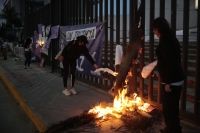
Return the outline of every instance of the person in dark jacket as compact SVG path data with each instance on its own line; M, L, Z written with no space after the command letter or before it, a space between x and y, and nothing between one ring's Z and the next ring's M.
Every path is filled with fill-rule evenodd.
M3 49L2 54L3 52L3 58L4 56L3 60L7 60L8 47L8 43L6 38L5 40L4 38L2 46Z
M163 133L181 133L182 129L180 125L179 110L179 103L183 82L184 84L184 75L183 70L181 64L181 55L180 46L179 42L174 34L173 34L169 24L166 19L159 17L153 21L153 31L155 35L159 38L159 43L157 47L156 48L156 54L158 62L157 63L157 68L161 78L161 91L162 97L163 113L165 121L166 126L165 129L161 129L160 132Z
M27 38L25 44L24 44L25 58L24 67L26 70L27 66L29 69L31 60L32 52L32 39L31 38Z
M3 41L0 37L0 53L2 53L3 49Z
M68 96L72 93L73 94L77 94L77 93L74 88L75 78L76 64L76 60L83 54L96 69L98 68L94 60L89 53L88 49L87 49L86 45L88 42L87 37L83 35L77 37L77 40L70 41L64 48L62 52L61 57L59 60L62 61L64 69L63 82L64 86L64 90L61 92L64 94L67 96ZM67 79L69 71L69 67L70 65L71 75L71 88L69 91L67 88Z

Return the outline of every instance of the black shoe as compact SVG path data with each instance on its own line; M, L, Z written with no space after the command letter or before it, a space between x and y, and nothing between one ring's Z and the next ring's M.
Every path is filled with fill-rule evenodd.
M165 130L164 129L160 129L159 132L160 133L164 133Z
M182 133L182 127L180 126L178 127L170 128L160 129L159 132L162 133Z
M173 129L173 133L182 133L182 127L180 126L178 127Z

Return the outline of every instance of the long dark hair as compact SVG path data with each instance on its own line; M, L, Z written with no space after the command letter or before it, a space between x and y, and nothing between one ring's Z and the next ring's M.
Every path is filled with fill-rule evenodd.
M27 38L25 44L24 43L24 48L28 48L32 42L32 39L31 38Z
M86 36L84 35L80 35L82 36L78 36L77 39L79 41L83 42L84 44L85 45L89 43Z
M160 34L161 38L164 38L171 39L175 37L172 32L172 31L168 22L165 18L160 17L156 18L153 22L153 28L158 30L158 31Z

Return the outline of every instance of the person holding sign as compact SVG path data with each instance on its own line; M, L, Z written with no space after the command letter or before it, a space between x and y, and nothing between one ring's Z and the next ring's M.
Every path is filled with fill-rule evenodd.
M64 70L63 79L64 88L62 92L64 94L67 96L68 96L72 93L73 94L77 94L76 90L74 88L75 79L76 65L76 60L83 54L96 69L98 68L98 67L91 55L90 55L87 47L86 46L87 42L88 43L87 37L83 35L77 37L77 40L73 40L68 43L69 44L65 46L60 57L59 56L59 61L63 63ZM69 72L69 67L70 65L71 77L71 88L69 91L67 88L67 80Z
M166 126L165 129L161 129L160 132L163 133L181 133L182 129L180 125L179 110L179 101L182 89L182 86L184 82L184 73L181 64L181 55L180 46L179 42L174 34L171 30L169 24L166 19L159 17L160 18L156 18L153 22L153 31L155 35L159 38L159 43L157 47L155 52L157 57L157 69L160 75L161 81L161 93L162 97L163 113Z

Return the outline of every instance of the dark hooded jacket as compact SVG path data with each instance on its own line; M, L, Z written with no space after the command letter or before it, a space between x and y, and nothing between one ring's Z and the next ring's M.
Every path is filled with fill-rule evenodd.
M166 39L163 37L161 37L160 40L159 44L156 49L156 53L158 61L157 64L157 68L160 74L162 84L163 83L169 84L178 82L184 80L184 75L183 70L181 64L180 45L177 39L178 38L174 38Z
M70 41L68 44L68 45L65 46L62 52L62 56L64 56L64 63L65 61L65 60L72 61L76 61L80 56L82 54L87 58L92 65L96 64L95 63L94 59L93 59L89 53L88 49L87 49L86 45L78 45L78 41L72 40L74 41Z

